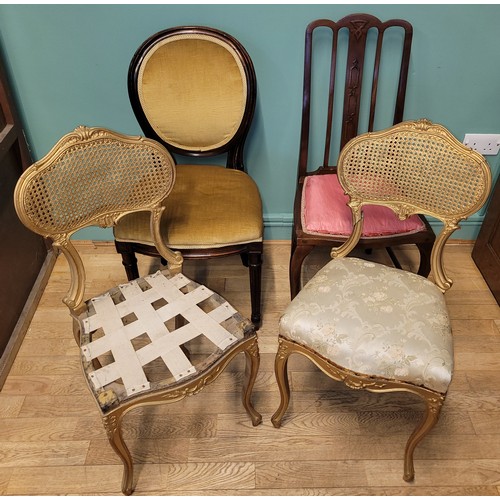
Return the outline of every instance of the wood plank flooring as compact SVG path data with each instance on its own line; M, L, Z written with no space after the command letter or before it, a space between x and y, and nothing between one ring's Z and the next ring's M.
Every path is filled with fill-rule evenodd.
M378 395L350 390L325 376L303 357L290 358L292 400L281 429L273 429L270 420L280 401L273 370L277 341L277 321L289 301L288 273L289 243L266 243L263 276L263 323L259 336L262 363L254 393L254 405L263 415L263 424L254 429L240 402L244 357L237 358L216 382L197 395L175 404L139 409L126 417L124 433L135 460L136 495L499 495L500 487L500 310L470 257L471 244L450 244L446 251L446 267L456 283L446 296L454 329L456 371L440 421L415 452L416 479L411 485L402 481L404 445L421 414L421 401L406 394ZM68 266L60 255L15 363L0 394L0 495L119 495L123 466L110 447L97 410L84 381L67 309L61 301L69 282ZM185 263L184 273L220 293L245 315L250 314L247 272L237 257ZM111 243L78 242L88 273L88 293L96 294L125 279L123 267ZM307 259L304 279L309 279L328 259L328 251L317 251ZM398 253L405 265L415 269L417 256L412 248L404 247ZM157 260L139 256L141 274L157 269ZM385 253L375 253L370 258L386 263Z

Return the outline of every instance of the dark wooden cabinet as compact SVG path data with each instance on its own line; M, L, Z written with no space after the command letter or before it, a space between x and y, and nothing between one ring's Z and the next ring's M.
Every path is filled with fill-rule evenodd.
M14 209L13 194L16 183L23 170L32 163L22 128L12 95L3 61L0 57L0 389L14 359L35 308L39 292L44 286L45 277L49 274L53 256L42 237L31 232L21 224Z
M492 198L477 239L473 248L472 257L483 276L498 303L500 304L500 179L499 177L494 188Z

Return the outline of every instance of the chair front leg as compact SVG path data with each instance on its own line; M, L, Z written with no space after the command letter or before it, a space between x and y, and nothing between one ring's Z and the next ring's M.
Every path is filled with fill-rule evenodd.
M260 364L260 355L256 336L253 341L244 351L246 359L245 376L245 382L243 388L242 401L245 408L252 421L253 426L258 426L262 421L262 415L256 411L251 400L252 392Z
M438 421L442 406L446 397L439 393L434 393L429 391L429 394L419 394L424 400L426 404L426 410L421 421L408 440L405 451L404 468L404 474L403 479L408 482L413 481L415 475L414 471L413 454L416 447L421 440L428 434Z
M275 360L275 374L281 398L280 406L271 418L274 428L279 428L283 417L288 407L290 399L290 390L287 367L288 359L291 353L286 343L287 342L280 337L278 349Z
M122 480L122 493L129 496L134 491L133 482L133 461L129 450L123 439L121 424L123 416L123 409L119 408L117 410L103 417L103 421L104 427L107 433L108 439L113 449L123 462L124 468Z
M117 241L115 241L115 247L118 253L120 253L122 258L122 263L125 269L127 277L129 281L139 278L139 273L138 269L137 260L135 253L131 244Z

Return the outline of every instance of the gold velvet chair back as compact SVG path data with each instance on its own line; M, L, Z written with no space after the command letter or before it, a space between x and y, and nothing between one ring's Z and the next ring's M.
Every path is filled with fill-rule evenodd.
M349 141L340 154L338 165L339 180L348 197L353 221L353 232L344 244L331 250L332 259L310 280L291 302L280 320L279 346L275 364L277 379L281 395L281 404L271 419L278 428L291 399L286 366L289 356L298 352L312 361L327 375L355 390L363 389L373 392L409 392L422 398L426 405L425 415L408 440L405 453L404 480L411 481L414 477L413 453L416 446L435 425L439 417L453 374L453 341L450 322L443 294L453 284L443 268L443 250L446 242L462 220L479 210L485 202L491 189L491 174L488 163L480 154L463 145L445 127L423 120L401 123L383 131L363 134ZM431 272L434 282L411 272L348 256L361 236L365 210L374 205L387 207L402 219L418 212L442 220L443 226L432 249Z
M244 48L235 38L224 32L209 27L176 27L159 32L148 39L139 47L130 64L128 84L130 100L137 119L146 136L161 142L173 154L179 157L178 181L167 207L170 222L162 227L162 234L171 247L182 251L184 258L205 258L240 254L244 264L249 267L252 310L252 320L257 326L260 322L260 293L263 225L261 200L256 184L244 171L244 145L254 114L256 99L256 79L252 61ZM122 257L129 280L137 276L135 253L157 254L151 241L144 236L144 219L139 216L132 216L123 220L115 229L116 246ZM204 166L204 160L195 160L191 166L186 158L199 158L215 157L226 155L226 171L214 167L213 161Z
M180 272L183 260L182 255L169 249L163 242L160 232L160 223L165 210L164 201L171 193L177 176L174 161L164 146L151 139L127 136L101 128L89 128L81 126L62 138L46 156L27 169L18 181L14 196L16 210L22 222L31 230L51 239L54 247L60 249L68 259L71 273L69 292L63 300L73 317L73 332L80 351L83 370L87 383L99 409L110 444L124 464L122 492L129 495L134 489L132 456L122 436L122 420L127 413L139 406L175 402L197 393L218 377L237 354L244 353L248 364L242 403L256 426L262 419L253 407L250 398L259 364L259 353L255 329L252 324L219 295L186 277ZM168 268L112 288L101 295L85 299L85 271L83 261L70 239L72 234L87 226L112 227L125 215L138 212L146 214L150 221L149 228L159 253L168 264Z
M144 44L131 63L131 71L129 77L129 89L134 110L140 123L148 133L167 145L172 151L187 155L200 156L227 151L238 141L238 133L245 133L255 107L255 77L247 55L237 43L215 31L205 29L199 30L183 28L182 30L168 30L154 37Z
M324 18L311 22L306 28L301 130L290 266L290 286L292 299L301 288L301 272L303 261L316 246L337 246L343 243L349 235L349 215L336 173L336 156L349 140L361 133L387 127L402 121L406 94L413 29L409 22L397 19L382 21L369 14L352 14L336 22ZM358 246L365 249L386 248L395 266L401 267L392 247L404 244L417 244L421 258L419 274L427 277L430 269L430 253L434 239L434 233L425 218L411 220L411 227L400 222L389 212L384 219L374 215L374 227L360 238ZM317 213L322 207L314 208L318 199L329 210L323 215Z

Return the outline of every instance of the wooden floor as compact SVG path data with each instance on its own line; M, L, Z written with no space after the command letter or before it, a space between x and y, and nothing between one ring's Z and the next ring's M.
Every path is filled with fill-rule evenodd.
M278 318L289 301L288 274L289 243L266 244L263 274L263 325L259 333L262 364L254 394L255 407L264 415L263 425L253 428L239 401L244 357L237 358L216 382L197 395L175 404L140 409L125 420L125 435L135 459L136 495L498 495L500 491L500 310L470 258L471 245L464 244L447 247L446 267L456 283L446 297L454 328L456 372L439 423L415 451L416 480L411 485L402 481L404 445L421 414L422 404L412 396L403 394L379 395L350 390L326 377L302 356L290 359L292 400L281 429L273 429L270 419L280 400L273 372ZM67 310L60 301L68 285L68 267L60 256L28 333L0 395L0 495L120 495L122 467L108 443L98 412L85 384ZM184 273L218 291L246 315L250 315L247 274L238 257L185 264ZM112 244L95 244L79 243L88 271L89 293L101 292L125 276ZM329 258L325 252L318 252L307 258L306 280ZM407 247L399 253L405 263L415 267L415 253ZM141 257L140 272L145 274L156 267L154 259ZM371 258L384 262L384 254L374 254Z

